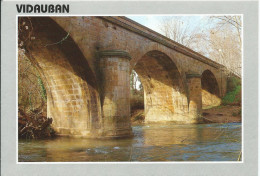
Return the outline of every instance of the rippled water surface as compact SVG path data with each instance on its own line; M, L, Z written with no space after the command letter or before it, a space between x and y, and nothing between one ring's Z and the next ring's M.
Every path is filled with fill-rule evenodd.
M241 150L241 123L233 123L231 124L205 124L187 125L165 124L153 124L138 126L133 126L134 137L130 139L111 139L107 140L95 139L78 139L62 137L49 140L19 140L18 147L18 158L19 162L55 162L98 161L237 161L239 155Z

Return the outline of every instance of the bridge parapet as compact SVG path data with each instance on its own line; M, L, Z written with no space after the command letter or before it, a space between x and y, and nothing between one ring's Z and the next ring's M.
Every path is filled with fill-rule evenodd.
M189 48L182 45L148 28L126 17L110 17L102 16L104 17L99 17L119 26L124 28L144 37L163 45L167 47L175 50L181 53L194 59L209 65L218 69L224 67L224 66L200 54L194 51Z

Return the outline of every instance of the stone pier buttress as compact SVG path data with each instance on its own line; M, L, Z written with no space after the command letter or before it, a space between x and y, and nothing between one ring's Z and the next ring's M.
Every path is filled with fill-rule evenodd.
M186 76L188 89L189 95L188 94L189 104L189 116L191 117L190 122L192 123L196 123L200 122L201 113L202 109L202 103L201 84L201 75L197 73L189 72L185 74L187 75Z
M104 129L103 130L103 137L122 137L131 136L132 132L130 118L130 80L129 65L130 67L129 60L131 59L130 55L126 52L121 50L105 50L98 53L100 61L100 67L102 82L101 95L103 124Z

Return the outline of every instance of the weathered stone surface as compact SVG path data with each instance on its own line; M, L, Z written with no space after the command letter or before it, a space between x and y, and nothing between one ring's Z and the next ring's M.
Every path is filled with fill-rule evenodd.
M219 98L225 94L226 88L226 75L221 71L222 66L195 52L125 17L93 17L32 17L33 34L35 38L27 47L27 55L40 71L47 89L48 101L48 116L53 117L53 126L58 133L63 135L84 136L94 137L99 136L115 137L122 136L127 136L131 134L129 102L130 91L129 80L129 75L132 69L136 70L141 79L144 89L146 122L173 121L180 123L198 123L202 106L215 105L219 104Z
M196 123L200 122L201 118L200 120L202 106L202 102L201 85L201 79L199 74L189 74L189 73L186 75L187 79L189 98L189 113L191 117L190 120L191 123Z
M129 61L130 57L128 53L123 51L113 50L107 51L100 51L99 53L100 59L100 67L102 74L101 73L102 79L102 93L103 95L101 100L102 102L103 132L103 136L110 137L122 137L131 136L132 132L130 118L130 96Z

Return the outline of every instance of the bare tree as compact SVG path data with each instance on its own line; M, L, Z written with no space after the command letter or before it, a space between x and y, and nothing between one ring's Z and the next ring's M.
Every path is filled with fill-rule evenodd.
M242 23L241 16L213 16L209 18L209 22L214 24L210 31L210 35L209 40L211 50L210 51L210 58L226 66L229 71L234 74L240 77L241 77L242 54L242 36L241 38L242 32L241 33L242 27Z
M162 20L160 24L160 29L163 34L167 37L179 43L196 51L200 53L200 54L207 55L207 49L204 49L206 48L201 46L208 46L203 44L205 43L207 36L207 32L202 26L198 24L194 24L191 17L185 17L175 16L173 17L167 17Z
M217 31L227 27L230 28L234 28L232 29L236 30L237 36L238 37L240 46L242 45L241 33L242 27L242 20L241 16L234 15L232 16L212 16L209 18L214 19L217 21Z
M141 90L143 87L142 87L140 79L138 75L135 71L136 70L132 70L130 77L130 81L131 91L134 92Z
M30 61L25 54L25 51L19 47L18 52L18 101L19 109L21 109L26 112L31 111L35 109L41 108L44 112L46 109L46 99L47 101L46 91L38 71Z
M175 41L198 52L203 55L221 64L225 65L230 72L236 74L237 76L241 76L241 58L242 36L241 38L242 30L242 21L241 16L207 16L209 17L200 18L208 22L204 23L198 20L196 25L191 17L170 17L166 18L161 22L160 27L162 32L165 36L170 38Z

